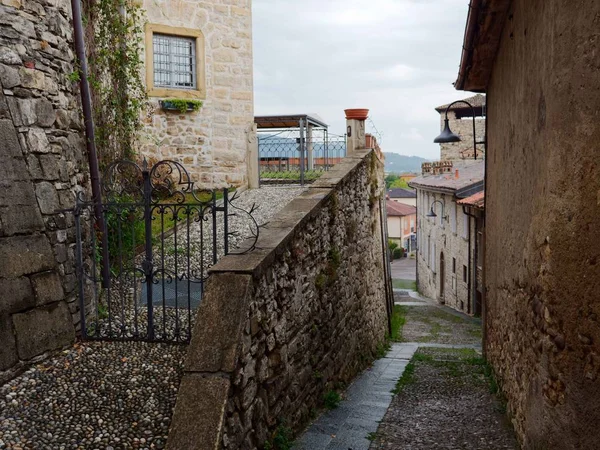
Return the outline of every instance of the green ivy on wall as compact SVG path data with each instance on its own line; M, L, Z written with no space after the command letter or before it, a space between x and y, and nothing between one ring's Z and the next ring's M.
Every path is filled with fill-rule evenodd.
M143 23L144 23L143 11L140 6L126 0L82 0L89 70L89 80L92 93L93 112L96 131L96 143L101 170L113 161L124 158L133 159L135 155L136 144L142 127L142 113L147 103L146 89L143 80L143 62L142 58L144 45Z

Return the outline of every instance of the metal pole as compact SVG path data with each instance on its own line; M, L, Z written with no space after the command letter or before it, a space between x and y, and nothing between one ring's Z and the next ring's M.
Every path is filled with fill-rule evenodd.
M301 186L304 186L304 131L304 123L303 119L299 119L300 135L300 139L299 137L300 143L300 178L300 182Z
M85 310L84 287L83 264L81 228L81 223L80 219L81 209L77 198L74 213L76 232L77 271L78 277L78 289L80 313L81 335L83 339L87 338L85 318Z
M224 253L226 256L229 252L228 241L229 234L228 227L229 227L228 220L228 201L229 203L228 194L228 189L224 187L223 194L223 202L224 224Z
M88 79L88 69L85 48L80 0L71 0L74 34L74 41L77 58L79 62L80 78L80 88L86 136L86 143L92 191L94 202L96 220L98 229L103 231L102 242L102 276L103 280L102 284L104 288L108 288L110 282L108 256L108 237L106 233L102 208L101 197L100 179L95 141L95 134L91 103L91 97Z
M148 339L153 341L154 337L153 302L153 259L152 236L152 217L151 202L152 190L150 176L146 160L144 160L142 173L143 177L144 193L144 211L145 233L145 249L146 257L143 266L145 277L147 295L148 333Z
M216 190L212 190L212 218L213 228L212 232L213 256L213 264L217 264L217 255L218 251L217 244L217 205Z

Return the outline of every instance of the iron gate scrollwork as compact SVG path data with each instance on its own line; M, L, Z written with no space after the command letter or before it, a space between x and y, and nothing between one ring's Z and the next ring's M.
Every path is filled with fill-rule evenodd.
M78 195L74 211L76 230L81 330L83 339L123 340L138 340L183 343L190 342L195 312L201 300L209 268L226 254L242 254L253 250L258 238L259 228L253 216L254 205L247 211L235 205L237 193L230 197L228 190L196 191L186 168L176 161L167 160L159 162L150 167L145 159L141 165L127 160L113 162L106 170L102 182L101 208L103 219L99 221L95 215L95 202ZM230 241L234 236L238 240L248 238L242 250L232 251Z

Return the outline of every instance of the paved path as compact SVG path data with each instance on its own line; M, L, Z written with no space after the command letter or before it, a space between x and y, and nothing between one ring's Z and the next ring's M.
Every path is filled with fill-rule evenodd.
M339 407L323 414L295 441L294 450L368 450L372 443L368 438L374 436L393 399L392 392L410 360L419 347L432 347L452 349L468 348L481 352L480 340L474 336L462 343L415 342L393 343L391 349L385 357L374 362L373 366L361 374L347 390ZM414 312L434 310L442 314L445 309L429 299L421 297L412 291L397 295L396 305L417 307ZM472 318L452 310L450 318L456 314L468 323L472 323ZM406 332L403 337L413 339L421 337L421 333ZM437 320L443 321L449 317L443 316ZM437 335L441 341L445 340L442 335ZM451 319L449 323L459 327ZM419 322L419 314L414 320Z
M329 411L318 418L296 442L294 450L368 450L371 442L367 437L371 433L375 433L389 406L393 397L391 391L418 347L416 343L393 344L392 348L385 357L376 361L371 368L362 373L352 384L345 393L345 397L338 408Z
M401 259L395 260L391 263L391 271L392 279L412 280L416 280L416 258L402 258Z

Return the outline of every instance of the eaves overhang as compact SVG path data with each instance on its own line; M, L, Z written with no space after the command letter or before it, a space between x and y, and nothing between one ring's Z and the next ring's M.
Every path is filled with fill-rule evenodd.
M466 24L459 72L457 80L454 84L456 89L477 92L486 92L496 57L500 44L503 30L508 17L512 0L470 0L469 11Z

